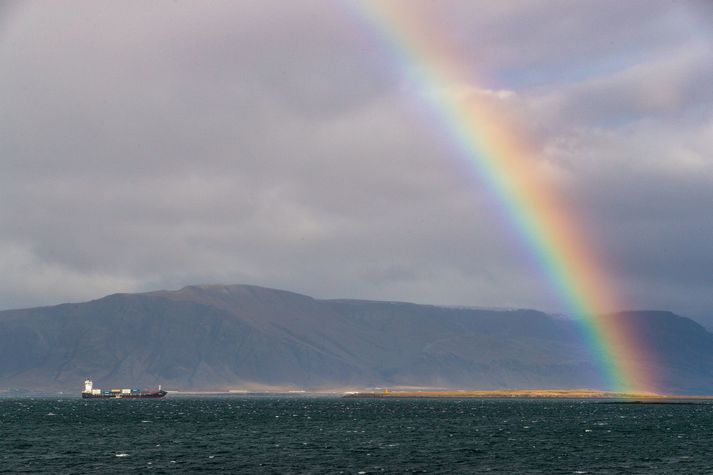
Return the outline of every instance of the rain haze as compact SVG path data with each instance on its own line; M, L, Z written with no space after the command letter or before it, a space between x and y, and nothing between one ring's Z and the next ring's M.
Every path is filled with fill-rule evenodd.
M412 65L397 56L382 33L345 2L303 1L183 2L26 2L0 4L0 309L81 301L116 292L144 291L202 283L244 283L291 290L317 297L397 300L436 304L529 308L565 312L518 235L511 233L502 209L469 164L452 149L447 129L427 107ZM588 230L610 282L629 309L666 309L713 325L713 10L707 2L599 1L485 1L405 2L397 9L445 43L476 80L462 86L464 93L484 96L504 112L510 132L531 138L533 158Z

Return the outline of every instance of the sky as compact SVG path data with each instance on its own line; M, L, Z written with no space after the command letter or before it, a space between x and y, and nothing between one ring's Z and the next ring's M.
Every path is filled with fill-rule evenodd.
M86 300L112 293L179 288L187 284L242 283L286 289L322 298L364 298L450 305L533 308L556 312L564 310L481 181L454 152L443 124L434 118L408 65L399 62L374 25L345 1L188 1L3 2L0 12L0 310ZM490 101L503 112L509 133L529 137L532 155L592 239L612 287L616 288L628 309L666 309L713 326L713 38L713 6L703 1L428 1L395 2L395 10L448 46L474 79L461 87Z

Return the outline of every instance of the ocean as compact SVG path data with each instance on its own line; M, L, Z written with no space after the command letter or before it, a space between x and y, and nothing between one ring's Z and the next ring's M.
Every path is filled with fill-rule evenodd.
M713 473L713 404L667 405L604 404L595 400L357 399L294 397L168 397L163 400L95 400L43 398L0 399L0 473L130 473L136 470L151 473L225 472L230 473L577 473Z

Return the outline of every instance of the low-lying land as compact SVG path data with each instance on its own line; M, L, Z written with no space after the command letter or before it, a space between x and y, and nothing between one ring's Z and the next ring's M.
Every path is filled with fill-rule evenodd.
M547 398L570 399L608 399L650 401L673 401L713 399L713 396L700 396L666 395L651 393L631 393L581 389L570 390L564 389L533 389L531 390L465 390L443 391L393 391L385 390L381 392L358 392L344 395L349 398Z

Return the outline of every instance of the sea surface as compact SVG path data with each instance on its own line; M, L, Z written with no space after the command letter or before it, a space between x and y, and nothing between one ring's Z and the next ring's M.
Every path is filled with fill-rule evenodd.
M163 400L99 400L31 398L0 399L0 473L130 473L136 470L152 473L189 473L212 472L247 473L681 473L713 473L713 405L653 405L605 404L592 400L356 399L290 397L217 397L191 398L170 396Z

